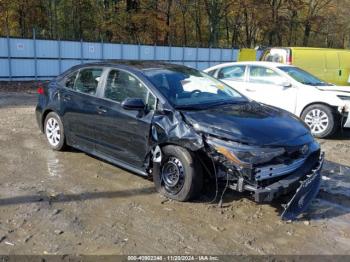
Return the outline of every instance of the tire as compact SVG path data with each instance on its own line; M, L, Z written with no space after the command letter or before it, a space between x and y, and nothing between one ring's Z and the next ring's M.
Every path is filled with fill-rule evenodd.
M44 132L48 143L51 149L58 151L62 151L65 147L66 146L65 139L65 135L63 125L61 120L57 113L53 112L51 112L46 116L44 124Z
M321 138L325 138L330 136L336 132L338 128L338 123L337 119L336 114L332 108L328 106L320 104L316 104L308 107L304 110L301 116L302 120L310 127L311 132L314 137Z
M169 145L162 148L162 159L159 170L160 183L155 183L157 191L159 192L168 198L178 201L183 202L193 199L198 196L202 188L203 180L201 166L190 152L183 148L178 146Z

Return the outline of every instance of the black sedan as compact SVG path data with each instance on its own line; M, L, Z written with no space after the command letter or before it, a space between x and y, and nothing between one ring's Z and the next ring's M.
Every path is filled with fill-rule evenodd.
M55 150L62 150L68 145L91 154L143 176L152 176L157 190L168 197L180 201L186 201L197 196L202 188L203 180L206 176L217 182L224 181L227 187L240 192L249 191L257 202L269 202L283 194L295 193L283 214L284 219L293 219L306 208L318 191L320 183L320 172L323 160L319 145L313 138L307 126L297 118L285 111L251 101L232 88L200 71L182 66L162 63L146 62L116 62L112 61L75 66L50 82L47 86L38 88L39 100L36 110L36 116L40 129L46 136L49 146Z

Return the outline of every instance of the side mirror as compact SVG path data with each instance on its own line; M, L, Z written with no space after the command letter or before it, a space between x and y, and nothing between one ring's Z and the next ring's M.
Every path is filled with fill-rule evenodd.
M138 98L126 98L121 104L123 108L123 109L128 110L144 110L145 108L145 104L143 100L144 99Z
M220 79L224 79L224 75L221 71L220 73L219 71L218 76L217 78Z

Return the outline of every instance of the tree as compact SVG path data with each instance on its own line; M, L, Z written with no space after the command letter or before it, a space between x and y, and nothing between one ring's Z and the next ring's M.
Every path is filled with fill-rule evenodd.
M94 41L102 39L106 41L130 43L185 45L221 47L227 46L252 47L259 45L275 46L294 45L333 47L350 47L350 19L349 12L350 0L10 0L0 0L0 34L24 37L32 37L33 27L40 38L55 38L77 40L83 39Z

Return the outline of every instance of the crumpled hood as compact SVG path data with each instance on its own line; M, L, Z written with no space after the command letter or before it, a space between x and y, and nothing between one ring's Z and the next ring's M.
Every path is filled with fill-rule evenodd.
M249 103L222 106L205 110L191 111L182 111L185 118L194 128L197 132L201 132L218 137L249 144L263 146L271 145L290 146L300 145L313 140L313 139L306 125L296 117L286 111L254 102L247 102Z

